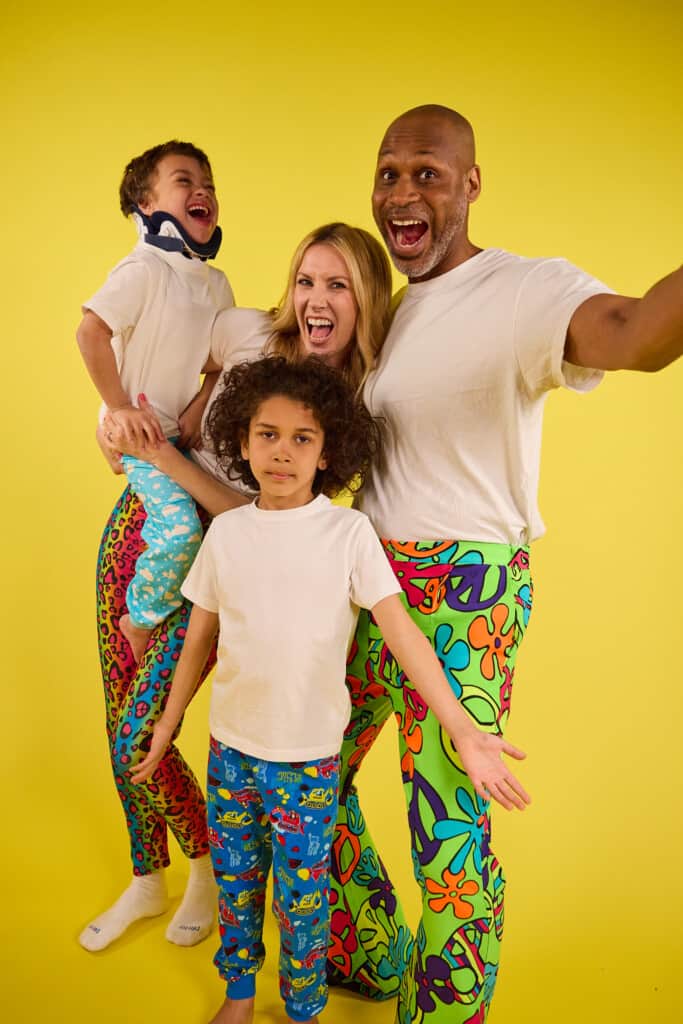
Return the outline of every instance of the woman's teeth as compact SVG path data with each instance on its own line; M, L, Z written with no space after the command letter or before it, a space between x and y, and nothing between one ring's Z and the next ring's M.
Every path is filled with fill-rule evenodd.
M309 317L306 320L307 329L312 340L323 340L329 336L333 328L333 322L327 318L322 318L318 317L314 318Z

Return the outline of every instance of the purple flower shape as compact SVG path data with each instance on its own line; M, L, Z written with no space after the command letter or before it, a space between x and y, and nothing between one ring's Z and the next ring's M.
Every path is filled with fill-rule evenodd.
M418 1007L425 1013L432 1013L436 1007L435 997L439 999L444 1005L451 1005L455 1000L455 990L450 978L451 971L447 962L435 955L428 956L423 967L421 956L418 954L415 977L416 987L416 999Z
M371 879L368 883L367 888L373 892L369 899L369 904L373 909L377 909L383 903L387 913L390 917L395 913L397 902L391 882L387 879L379 876Z

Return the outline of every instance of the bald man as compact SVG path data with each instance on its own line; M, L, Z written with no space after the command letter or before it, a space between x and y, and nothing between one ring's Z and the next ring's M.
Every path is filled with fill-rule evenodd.
M526 259L498 249L480 249L468 239L468 214L482 187L471 124L454 110L430 104L405 112L390 125L380 146L372 200L374 216L395 264L410 279L375 370L368 379L364 393L368 407L388 426L384 457L363 494L363 507L377 529L402 586L407 609L434 646L455 693L481 728L502 733L509 711L515 658L531 612L530 543L544 531L537 505L543 403L549 390L562 386L583 393L597 386L605 369L658 370L683 350L683 268L658 283L641 299L615 295L606 286L562 259ZM490 847L489 802L478 797L452 745L391 656L371 618L362 612L348 673L354 708L343 753L345 778L333 865L331 980L380 999L399 993L398 1024L481 1024L486 1018L496 978L503 917L504 875ZM413 943L363 819L351 780L375 736L392 711L399 723L401 761L416 878L422 889L423 914ZM492 796L509 808L524 804L505 783Z

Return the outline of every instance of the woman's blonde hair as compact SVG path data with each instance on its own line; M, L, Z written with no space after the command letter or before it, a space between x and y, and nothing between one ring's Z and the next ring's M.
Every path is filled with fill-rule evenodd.
M294 306L294 292L297 276L306 251L314 244L328 244L339 253L346 263L358 309L354 343L350 345L347 358L340 370L354 389L360 389L368 374L372 370L390 324L391 276L389 261L380 243L366 231L340 222L335 222L321 226L308 234L299 244L291 261L286 290L279 306L270 311L274 320L266 351L294 360L305 354L300 351L300 333Z

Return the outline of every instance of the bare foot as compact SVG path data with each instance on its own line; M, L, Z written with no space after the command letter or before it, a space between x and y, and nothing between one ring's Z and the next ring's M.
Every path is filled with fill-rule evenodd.
M133 624L130 615L126 614L120 617L120 626L121 632L130 645L136 663L140 661L145 651L152 629L139 627Z
M237 1000L228 997L217 1013L208 1024L252 1024L254 1016L254 1005L255 1001L254 997Z

